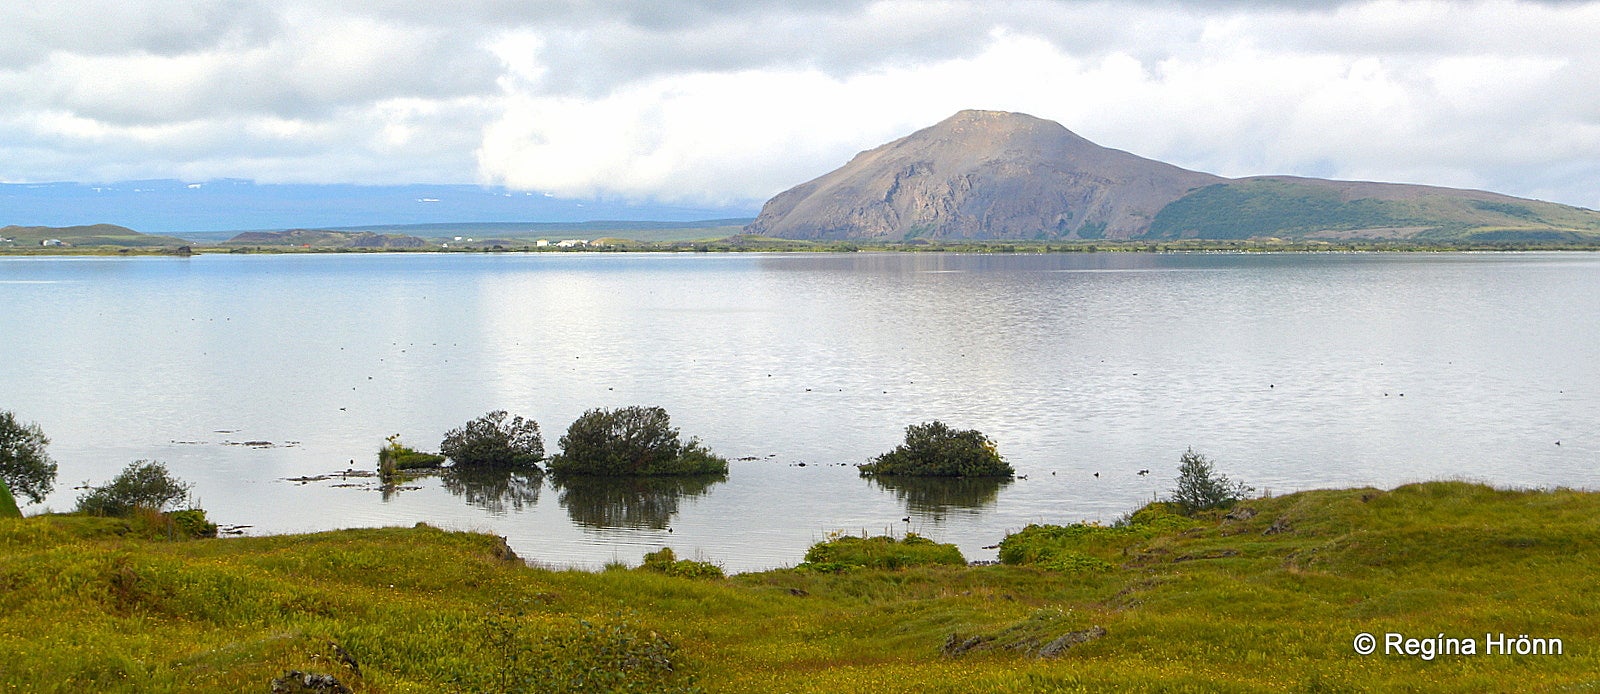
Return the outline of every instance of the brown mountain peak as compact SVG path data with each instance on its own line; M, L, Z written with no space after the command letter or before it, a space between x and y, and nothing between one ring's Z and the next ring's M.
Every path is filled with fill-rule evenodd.
M747 232L793 238L1072 238L1127 237L1143 230L1160 207L1195 187L1224 180L1094 144L1055 122L1016 112L965 110L920 131L860 154L842 168L782 193L769 202Z

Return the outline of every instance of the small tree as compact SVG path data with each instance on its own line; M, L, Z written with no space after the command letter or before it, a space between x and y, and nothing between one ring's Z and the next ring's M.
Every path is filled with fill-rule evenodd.
M998 454L995 442L976 430L955 430L940 421L908 426L904 443L891 451L876 457L870 462L857 467L862 475L888 475L966 477L1012 477L1015 469Z
M507 421L508 412L497 409L446 433L440 447L441 452L459 466L499 468L535 468L544 457L545 453L539 427L534 420L513 416Z
M0 411L0 478L15 494L27 497L31 503L39 503L52 491L57 473L57 465L50 458L45 450L49 440L38 425L33 423L23 424L9 411Z
M719 474L727 472L727 461L711 453L694 438L686 444L680 442L678 429L671 427L668 413L661 407L628 406L612 410L598 408L587 411L571 424L559 441L561 453L550 458L549 467L553 473L564 474L614 476Z
M142 508L159 512L185 501L192 486L173 477L162 462L139 460L130 464L106 485L92 488L77 500L77 511L91 515L114 516L129 516L136 509Z
M1225 475L1215 472L1213 465L1205 456L1194 451L1191 447L1181 456L1177 483L1172 500L1178 504L1188 513L1231 506L1254 490L1243 483L1229 480Z

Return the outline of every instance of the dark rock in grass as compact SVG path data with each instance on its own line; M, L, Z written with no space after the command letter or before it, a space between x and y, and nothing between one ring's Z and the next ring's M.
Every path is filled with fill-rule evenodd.
M1038 650L1036 655L1041 658L1050 658L1058 656L1074 646L1103 637L1107 634L1107 630L1099 626L1094 626L1086 630L1069 632L1053 640Z
M352 694L352 690L344 685L333 675L318 673L306 673L296 670L289 670L282 678L276 678L271 681L271 693L276 694Z
M1255 509L1250 507L1236 507L1223 516L1226 520L1241 521L1248 520L1254 517L1257 513Z
M1173 559L1173 563L1178 563L1188 561L1217 559L1235 557L1241 553L1235 549L1220 549L1209 551L1181 555Z
M1290 525L1285 518L1279 517L1273 521L1270 527L1263 531L1262 535L1274 535L1291 531Z
M941 652L946 656L959 656L978 648L989 642L993 641L994 637L981 635L966 637L952 632L947 638Z

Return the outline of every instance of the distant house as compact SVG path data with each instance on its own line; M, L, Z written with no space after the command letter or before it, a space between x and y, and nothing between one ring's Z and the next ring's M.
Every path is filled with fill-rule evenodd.
M536 247L546 247L550 245L549 241L545 239L540 239L536 241Z
M58 247L67 245L64 242L58 239L45 239L40 242L40 245L46 247L51 247L53 246Z
M587 240L577 239L569 239L557 242L555 245L561 248L570 248L580 246L587 246L589 242Z

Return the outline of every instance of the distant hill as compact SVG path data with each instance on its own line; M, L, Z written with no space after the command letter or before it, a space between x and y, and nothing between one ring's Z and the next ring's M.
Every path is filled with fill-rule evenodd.
M220 179L203 181L149 180L88 183L0 183L0 206L10 222L62 226L110 221L133 228L186 237L193 232L208 234L207 241L221 241L228 236L209 237L209 232L310 228L343 230L362 225L401 225L457 222L463 220L498 222L529 220L575 223L598 219L692 221L734 216L753 217L755 212L746 205L695 207L598 198L564 198L537 191L512 190L496 186L445 184L378 185L328 184L259 184L246 180Z
M676 241L726 237L739 232L743 226L754 220L750 217L684 221L599 220L578 222L519 222L440 223L405 225L379 225L339 227L339 231L366 231L410 234L427 238L445 240L457 237L517 239L522 240L576 238L592 240L602 237L640 241Z
M295 229L286 231L264 232L242 232L222 243L231 246L280 246L326 248L422 248L434 245L423 239L415 236L376 233L368 231L352 232L311 229Z
M84 226L51 227L43 226L7 226L0 229L0 239L8 239L0 243L0 247L37 247L50 240L60 241L63 245L77 247L177 247L190 245L190 241L173 237L144 234L125 227L108 224L97 224Z
M774 196L745 230L747 234L795 239L938 240L983 239L1242 239L1270 237L1300 239L1387 238L1487 241L1600 240L1600 212L1480 191L1400 184L1356 182L1277 176L1230 179L1185 169L1094 144L1054 122L1009 112L963 111L942 122L856 156L843 167Z
M575 222L474 222L407 224L385 224L318 228L323 232L395 234L417 237L430 241L455 243L455 237L473 238L474 242L499 240L520 245L540 239L557 240L572 238L591 240L603 237L636 241L681 241L725 238L740 232L743 226L752 221L752 217L674 221L602 220ZM248 232L184 232L183 236L198 243L211 244L230 242L244 234L281 233L282 230L252 230ZM248 245L273 245L268 242L252 242Z

